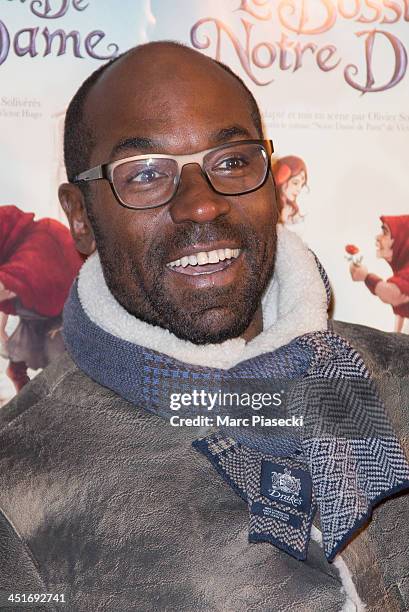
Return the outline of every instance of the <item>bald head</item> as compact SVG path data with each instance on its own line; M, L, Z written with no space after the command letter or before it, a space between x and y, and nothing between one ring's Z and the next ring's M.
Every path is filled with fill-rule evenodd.
M228 104L229 94L241 97L244 105L250 114L258 135L262 138L262 125L258 106L252 94L238 76L233 73L227 66L177 42L153 42L131 49L98 69L87 78L73 98L66 112L64 140L64 155L67 174L69 180L89 167L91 155L106 120L120 112L118 101L130 96L138 103L143 102L144 108L161 115L163 124L169 131L171 127L169 121L172 111L179 114L185 111L184 105L200 103L203 97L203 90L214 84L217 90L225 92L226 117L229 111ZM170 86L174 94L171 101L169 94ZM141 114L141 121L147 118ZM185 96L189 92L189 101ZM157 117L158 125L161 120Z

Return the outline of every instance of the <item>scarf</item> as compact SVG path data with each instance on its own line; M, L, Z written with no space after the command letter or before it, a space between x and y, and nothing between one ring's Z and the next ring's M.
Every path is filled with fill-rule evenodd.
M249 542L269 542L299 559L306 559L313 517L318 509L326 557L330 561L371 515L373 507L383 499L409 487L409 468L362 358L343 338L327 330L322 318L328 287L326 276L319 263L295 235L282 228L279 232L275 273L263 299L263 318L271 323L264 333L246 345L240 338L200 348L178 340L170 333L138 321L121 307L106 287L98 255L89 258L73 285L63 313L63 333L66 347L79 368L100 384L111 389L136 406L169 420L176 416L170 399L201 390L199 404L181 406L177 416L208 419L198 422L211 428L211 432L193 442L193 447L204 455L228 484L249 506ZM248 401L226 406L221 399L232 392L247 400L262 391L283 400L279 406L271 404L256 412ZM307 285L308 297L313 300L311 317L300 315L298 281ZM211 414L204 400L210 397L215 399ZM163 349L159 351L156 342L161 335ZM282 428L272 424L275 420L283 420ZM189 355L189 362L179 359L183 355ZM273 349L274 339L282 344ZM296 272L288 275L291 265Z

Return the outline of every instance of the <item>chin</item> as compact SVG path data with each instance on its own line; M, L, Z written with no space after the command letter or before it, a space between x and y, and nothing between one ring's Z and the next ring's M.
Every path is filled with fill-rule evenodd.
M387 261L391 258L391 253L385 250L381 249L379 250L377 250L376 253L377 258L379 258L383 259Z
M234 313L223 308L218 309L214 308L207 311L207 316L204 314L200 315L200 320L195 317L188 317L178 321L173 320L171 325L168 326L169 331L181 339L191 342L198 345L215 344L219 344L227 340L239 337L246 331L250 324L254 313L250 313L246 316L237 317Z

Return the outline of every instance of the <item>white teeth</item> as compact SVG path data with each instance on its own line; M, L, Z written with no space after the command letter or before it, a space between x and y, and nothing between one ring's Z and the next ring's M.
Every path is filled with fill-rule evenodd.
M235 248L237 249L224 248L226 249L219 249L206 252L200 252L194 255L185 256L181 258L168 263L167 266L172 268L181 266L186 267L187 265L200 266L210 263L217 263L226 259L236 258L241 254L241 249Z
M217 263L219 262L219 258L218 251L216 250L212 251L210 251L207 255L208 259L208 263Z
M200 265L206 264L210 262L209 261L208 254L205 252L199 252L196 257L197 257L197 264ZM210 253L209 254L210 256Z
M188 256L188 261L189 265L196 266L198 262L196 257L195 255L192 255Z

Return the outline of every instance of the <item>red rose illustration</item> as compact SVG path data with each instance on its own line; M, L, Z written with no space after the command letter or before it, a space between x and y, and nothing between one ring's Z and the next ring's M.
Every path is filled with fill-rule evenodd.
M348 254L353 255L357 255L355 254L359 253L359 248L356 246L352 244L349 244L345 246L345 250Z

